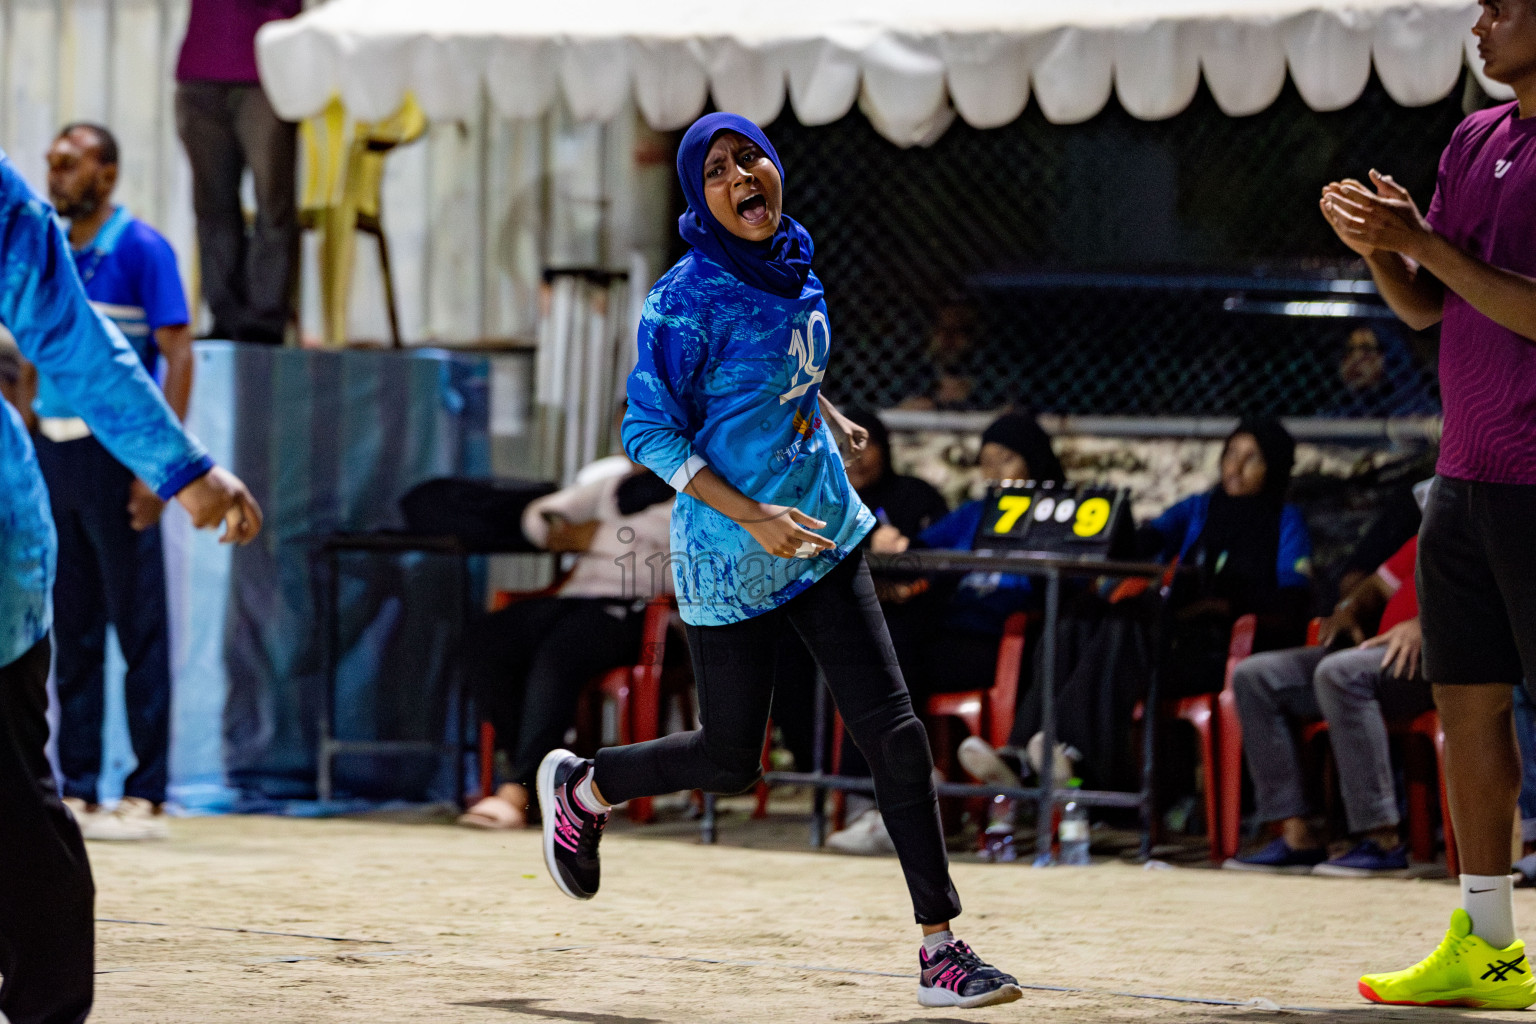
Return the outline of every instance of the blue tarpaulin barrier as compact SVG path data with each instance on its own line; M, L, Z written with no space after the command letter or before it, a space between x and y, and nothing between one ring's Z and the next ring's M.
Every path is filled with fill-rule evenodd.
M165 520L174 686L170 798L191 811L271 809L314 798L318 728L325 663L325 564L318 547L329 533L403 528L398 500L414 485L431 477L489 475L488 359L443 351L313 351L203 342L196 349L196 381L188 425L218 460L244 478L263 505L267 523L259 540L241 549L223 547L210 532L195 533L179 508L169 509ZM460 568L439 555L344 555L339 589L340 643L336 709L337 735L357 739L441 739L452 728L451 655L458 628ZM366 799L441 800L457 796L453 759L415 753L339 757L334 772L338 795ZM118 699L107 724L103 799L114 796L132 763ZM121 687L121 659L113 655L108 692Z

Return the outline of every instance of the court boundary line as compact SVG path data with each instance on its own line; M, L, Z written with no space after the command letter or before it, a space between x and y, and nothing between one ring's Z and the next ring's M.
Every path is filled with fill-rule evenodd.
M394 944L394 940L381 940L320 935L256 929L252 928L148 921L129 919L95 918L96 923L108 923L173 928L181 928L282 937L293 937L334 942L376 944Z
M537 947L535 953L555 953L571 951L591 951L614 956L663 961L757 968L773 968L894 978L911 980L914 974L796 963L687 956L671 956L607 949L600 946ZM1237 1008L1259 1008L1302 1013L1339 1013L1341 1008L1282 1005L1261 997L1245 1000L1130 992L1020 982L1019 987L1025 990L1071 994L1078 994Z

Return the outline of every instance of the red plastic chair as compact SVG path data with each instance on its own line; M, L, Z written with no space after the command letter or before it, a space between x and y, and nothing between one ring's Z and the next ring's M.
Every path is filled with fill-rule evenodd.
M645 610L639 659L635 665L617 667L595 677L588 686L587 695L612 700L616 708L618 741L621 745L655 739L659 735L663 685L663 668L668 632L677 607L670 594L651 598ZM495 729L490 723L481 723L479 750L481 790L485 795L493 791L494 771ZM649 796L628 801L628 815L634 822L647 823L654 820L653 800ZM493 602L494 611L527 596L498 592Z
M1434 748L1437 782L1445 844L1447 874L1452 877L1459 875L1459 861L1444 776L1444 735L1436 710L1428 710L1410 719L1387 722L1388 735L1410 739L1421 738ZM1420 756L1421 744L1418 750L1408 748L1405 755L1409 760L1406 765L1409 847L1415 860L1426 863L1434 860L1434 837L1430 809L1430 799L1427 767ZM1328 731L1328 724L1324 719L1305 725L1301 733L1301 742L1305 745ZM1317 646L1322 619L1313 619L1308 629L1308 646Z
M1241 731L1232 684L1233 672L1238 663L1252 654L1258 618L1250 614L1238 618L1232 628L1222 690L1216 694L1203 694L1175 699L1164 704L1161 712L1164 718L1180 719L1190 724L1199 738L1202 769L1205 783L1205 809L1211 861L1219 862L1237 853L1240 829ZM1135 720L1141 720L1145 713L1144 705L1138 704L1133 713Z
M961 721L966 727L967 735L983 737L994 749L1006 745L1013 727L1018 695L1018 686L1026 643L1027 614L1016 611L1007 618L999 645L992 687L985 689L933 694L928 698L924 710L931 721L940 724L952 719ZM946 777L951 775L950 743L941 742L935 752L935 764Z

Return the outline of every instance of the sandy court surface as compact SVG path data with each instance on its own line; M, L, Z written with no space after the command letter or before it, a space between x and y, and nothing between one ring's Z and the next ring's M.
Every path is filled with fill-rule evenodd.
M1438 943L1457 892L1447 882L1281 878L1189 869L1147 871L1121 863L1045 871L956 860L954 875L967 907L958 930L986 956L1033 986L1019 1003L981 1011L923 1010L914 999L916 931L894 858L849 858L800 848L805 832L792 818L751 824L735 813L724 820L721 847L698 846L690 826L617 827L604 842L604 887L593 903L570 902L544 875L537 833L479 834L437 822L360 819L207 818L175 821L171 841L159 844L91 844L98 885L98 1020L106 1022L450 1022L561 1021L595 1024L768 1021L871 1022L1401 1020L1532 1020L1531 1015L1367 1007L1352 995L1360 971L1407 966ZM1137 998L1125 993L1244 1001L1256 997L1311 1013ZM1516 907L1527 930L1533 918L1530 894L1521 892Z

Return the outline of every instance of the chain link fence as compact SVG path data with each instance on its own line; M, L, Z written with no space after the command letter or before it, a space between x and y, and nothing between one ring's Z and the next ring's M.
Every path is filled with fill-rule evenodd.
M958 122L930 148L901 150L881 138L860 113L814 129L785 116L769 129L787 168L787 210L813 232L837 341L827 381L834 398L880 408L909 404L983 410L1014 404L1054 413L1147 416L1271 413L1290 416L1396 416L1438 412L1432 337L1407 331L1381 306L1362 264L1340 246L1316 208L1321 184L1375 168L1390 173L1427 207L1439 154L1464 113L1466 89L1425 108L1401 108L1373 81L1359 101L1342 111L1319 113L1308 108L1291 85L1267 111L1243 119L1226 116L1203 87L1187 111L1161 122L1140 122L1114 104L1084 125L1052 126L1035 106L1003 129L977 130Z

